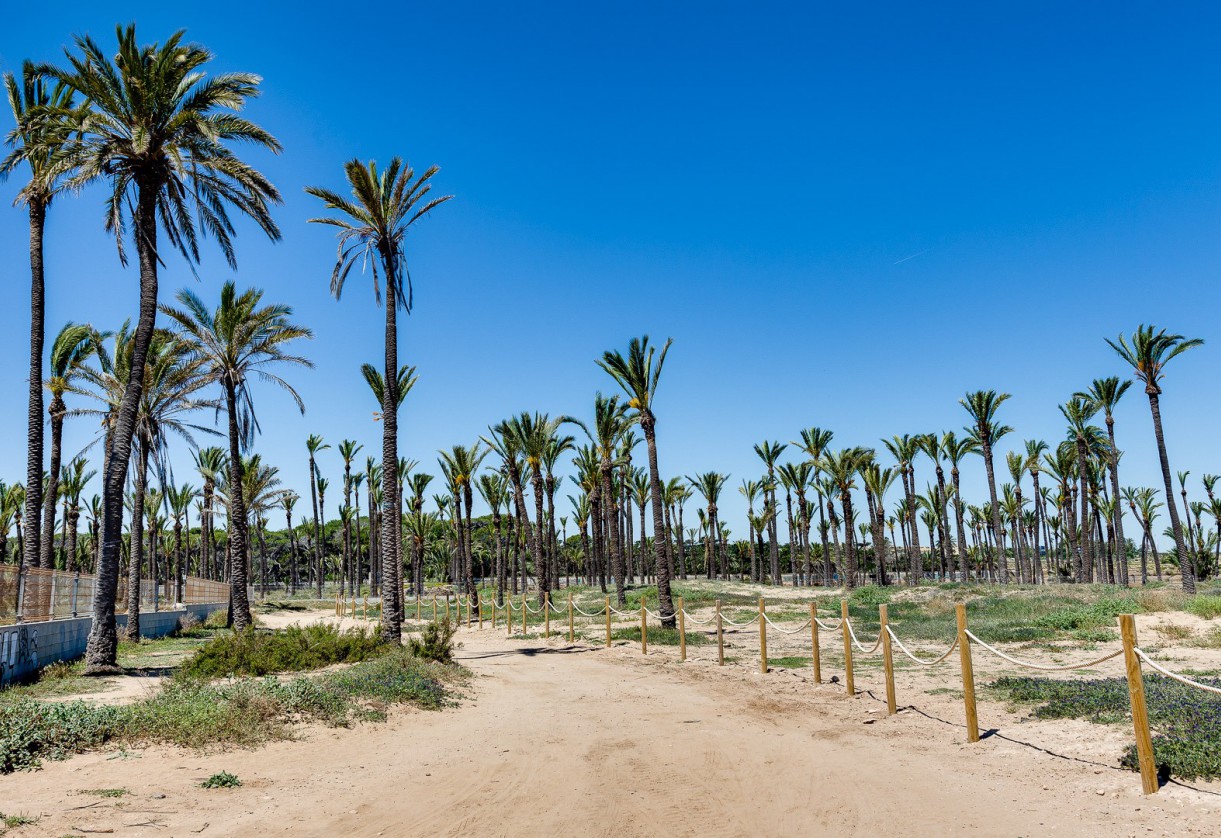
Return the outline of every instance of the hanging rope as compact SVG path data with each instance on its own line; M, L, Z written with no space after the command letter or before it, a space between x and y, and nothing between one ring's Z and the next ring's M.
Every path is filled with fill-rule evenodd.
M803 624L795 629L787 630L783 628L764 613L764 617L767 623L778 631L785 634L795 634L803 631L810 626L810 621L806 620Z
M755 614L751 619L744 622L738 623L722 615L722 621L732 626L738 627L742 627L750 625L758 620L759 615Z
M887 631L892 639L906 656L918 664L925 666L933 666L945 661L958 646L958 639L957 635L947 651L935 660L927 661L918 657L911 652L907 648L891 629L887 625Z
M863 654L871 654L879 648L882 640L882 636L880 632L875 644L867 650L860 642L855 634L850 621L846 621L846 625L852 642Z
M814 619L820 629L827 631L838 631L842 624L842 619L837 623L832 626L816 618Z
M1119 656L1123 653L1122 649L1118 650L1099 658L1085 663L1066 665L1044 665L1027 662L1010 656L981 640L969 630L965 633L973 641L994 654L1009 662L1022 667L1042 671L1069 671L1090 668Z
M573 606L575 611L580 614L587 617L597 617L605 615L605 606L601 610L592 613L583 611L574 601Z
M1176 673L1170 671L1164 668L1149 658L1147 654L1140 648L1136 647L1134 652L1147 664L1153 669L1165 676L1186 685L1217 694L1221 694L1221 688L1201 683Z

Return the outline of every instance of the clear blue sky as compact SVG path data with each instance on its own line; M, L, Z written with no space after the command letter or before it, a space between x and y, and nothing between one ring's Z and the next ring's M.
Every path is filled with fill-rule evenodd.
M136 20L141 40L162 39L178 27L216 52L215 70L251 70L265 77L264 95L248 113L284 142L281 157L253 156L287 197L276 215L285 237L274 246L245 225L239 237L239 285L256 284L314 329L316 370L291 373L309 408L304 418L274 388L255 389L264 432L256 447L300 490L306 489L305 436L356 437L374 454L380 430L358 365L380 358L381 316L368 283L353 279L341 303L327 295L335 243L326 229L304 223L318 210L304 185L340 186L344 159L403 155L419 168L440 164L437 187L458 196L413 234L410 255L418 308L402 326L401 356L421 371L402 420L402 448L434 473L437 448L472 441L492 422L523 408L588 416L595 390L613 387L593 358L641 333L675 338L658 399L660 462L667 475L714 469L732 473L731 487L762 469L750 446L763 438L791 440L804 425L832 428L838 443L875 445L882 435L960 428L967 417L956 401L967 389L996 388L1015 394L1001 415L1023 437L1059 441L1065 429L1055 406L1096 377L1125 372L1102 339L1149 321L1211 342L1174 363L1163 405L1172 464L1198 474L1221 470L1215 442L1221 206L1221 11L1212 5L1060 4L638 4L362 4L345 14L335 7L220 2L201 13L179 3L63 3L51 14L25 4L10 10L0 34L0 68L14 71L24 58L58 60L74 32L112 43L115 23ZM53 207L47 234L49 338L69 318L112 328L136 311L136 273L120 266L101 225L102 193L94 188ZM27 224L10 183L0 185L0 271L8 290L0 318L0 391L10 395L0 416L0 476L24 476L24 368L28 323ZM1123 482L1159 485L1146 401L1134 389L1117 413ZM214 249L198 268L205 299L232 275ZM195 281L179 259L162 273L163 296ZM736 489L721 503L737 536L746 533ZM66 433L69 457L94 433L78 421ZM979 500L982 463L966 468L966 490ZM334 451L323 458L324 473L338 476Z

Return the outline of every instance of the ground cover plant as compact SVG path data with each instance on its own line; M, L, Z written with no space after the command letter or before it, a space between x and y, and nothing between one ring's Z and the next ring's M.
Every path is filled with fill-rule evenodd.
M159 741L192 748L220 745L250 746L274 739L291 738L295 722L315 721L332 726L345 726L357 721L383 719L389 705L408 704L425 709L440 709L453 699L451 686L462 679L461 669L415 658L406 648L393 647L390 651L346 668L282 682L274 678L245 678L217 684L190 677L170 679L157 693L127 705L105 706L78 701L51 703L24 697L0 705L0 773L37 767L42 759L62 759L74 753L106 745L134 745Z
M180 672L182 677L209 678L233 676L258 676L275 673L311 670L338 663L352 663L376 657L391 648L372 633L362 628L342 630L331 624L315 623L303 626L292 625L280 631L261 631L254 628L218 635L183 662Z
M1157 675L1145 675L1144 682L1156 762L1160 770L1182 779L1215 779L1221 777L1221 697ZM1002 677L989 686L999 695L1016 703L1033 705L1032 716L1043 719L1078 718L1105 724L1129 723L1130 708L1127 681L1123 678L1064 680L1034 677ZM1135 744L1127 747L1121 758L1121 764L1137 771ZM1200 682L1221 687L1220 678L1202 678Z

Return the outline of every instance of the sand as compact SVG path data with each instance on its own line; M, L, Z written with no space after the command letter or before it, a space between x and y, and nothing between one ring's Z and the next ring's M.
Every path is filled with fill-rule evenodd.
M1031 722L993 702L980 704L981 722L997 731L976 745L966 745L959 701L953 693L926 694L933 682L952 689L956 666L899 675L899 714L886 716L879 669L863 667L857 676L858 697L848 698L839 684L815 685L805 669L760 673L750 646L757 636L731 637L738 664L717 668L714 646L692 647L692 660L680 665L675 647L654 647L646 658L628 643L606 650L592 642L514 641L490 630L463 630L460 659L475 675L460 706L443 712L395 711L388 722L335 730L311 725L294 741L213 754L156 746L135 754L93 753L46 765L42 771L0 777L0 812L39 815L39 823L11 831L11 836L113 835L499 835L684 836L909 834L914 835L1209 835L1221 832L1221 785L1173 783L1151 798L1140 795L1139 777L1116 766L1126 732L1085 722ZM239 789L201 790L200 781L224 769L244 781ZM82 795L81 790L122 786L133 795L115 800ZM297 613L263 620L277 623L318 617Z

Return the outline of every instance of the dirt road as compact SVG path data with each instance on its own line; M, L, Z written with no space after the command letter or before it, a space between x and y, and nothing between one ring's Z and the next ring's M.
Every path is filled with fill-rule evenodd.
M1141 797L1136 776L1087 756L1040 751L1040 737L1010 727L976 745L966 745L958 719L933 703L886 718L884 705L868 694L848 699L838 685L817 686L788 672L763 674L701 662L679 665L670 649L643 659L635 649L507 640L494 633L463 632L462 662L475 673L468 697L457 710L396 713L389 722L342 730L309 728L300 739L251 750L207 754L160 747L118 759L114 753L86 754L32 773L0 777L0 812L40 815L39 823L10 832L14 836L108 833L118 835L301 835L702 836L859 834L1096 835L1216 834L1221 798L1213 791L1174 786L1151 798ZM243 788L202 790L198 782L220 769L240 776ZM1057 740L1089 737L1099 727L1073 721L1054 728ZM79 790L119 786L132 790L132 796L114 801L79 795Z

